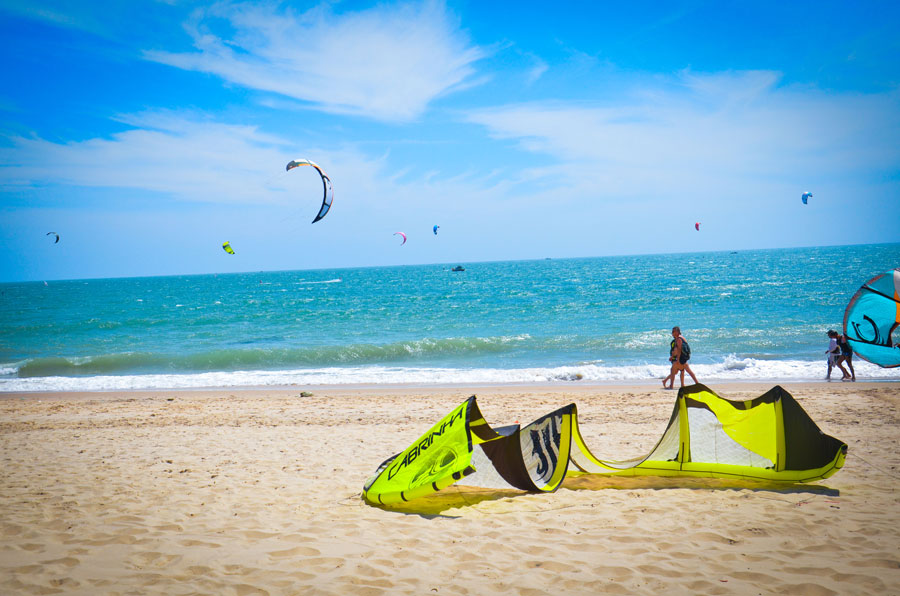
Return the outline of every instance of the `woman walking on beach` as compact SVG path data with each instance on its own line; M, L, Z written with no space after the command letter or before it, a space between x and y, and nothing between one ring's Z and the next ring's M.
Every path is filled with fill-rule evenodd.
M672 329L673 340L670 345L670 359L672 366L669 375L663 381L663 388L673 389L675 373L680 372L680 378L681 386L684 387L684 374L686 370L693 380L695 384L698 382L696 377L688 364L691 352L689 344L681 334L680 327L676 326ZM669 383L667 387L667 380Z
M840 357L841 355L841 349L838 344L839 335L835 330L830 330L826 333L829 338L829 345L826 351L828 362L826 380L830 380L832 371L835 365L839 367L842 372L842 379L851 377L844 368Z
M837 345L840 351L840 356L838 356L837 361L838 365L844 373L842 381L850 380L851 381L855 381L855 372L852 363L852 356L853 352L846 335L840 334L837 338ZM851 374L848 375L841 364L846 363Z

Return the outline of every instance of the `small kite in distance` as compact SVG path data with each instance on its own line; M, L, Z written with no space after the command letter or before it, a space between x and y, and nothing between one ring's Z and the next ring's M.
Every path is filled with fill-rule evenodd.
M436 236L438 232L438 230L440 226L436 225L435 224L433 228L433 232Z
M288 163L286 167L286 172L300 166L311 166L317 170L321 177L324 191L322 204L316 217L311 223L315 223L324 218L329 211L333 201L333 188L330 177L323 171L319 165L307 159L297 159Z
M401 232L395 232L394 235L399 235L402 237L401 246L406 243L407 239L407 235Z
M235 253L230 244L230 242L226 241L222 246L226 253L234 255Z
M45 235L50 236L55 236L55 239L54 244L58 243L60 239L59 235L57 233L53 232L49 232Z
M808 204L808 199L813 197L813 195L811 192L807 191L802 194L801 199L804 205Z
M700 224L701 223L697 222L695 224L695 228L698 232L700 229Z

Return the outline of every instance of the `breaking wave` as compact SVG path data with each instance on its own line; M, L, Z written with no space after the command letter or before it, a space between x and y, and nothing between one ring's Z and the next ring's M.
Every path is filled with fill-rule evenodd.
M620 366L605 366L601 364L585 364L574 366L521 368L467 368L366 365L315 367L299 369L215 371L190 373L96 374L89 376L71 376L55 375L0 378L0 392L52 391L86 391L223 387L280 387L326 385L340 385L423 384L434 385L510 383L527 384L655 383L668 373L668 366L655 364ZM719 363L691 365L700 382L729 381L733 382L752 381L788 382L824 380L825 362L784 361L745 359L725 359ZM896 380L896 372L859 361L855 366L859 380Z

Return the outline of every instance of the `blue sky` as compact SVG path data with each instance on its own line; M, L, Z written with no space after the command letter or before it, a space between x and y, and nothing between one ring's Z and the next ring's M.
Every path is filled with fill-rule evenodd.
M895 242L900 241L900 9L896 2L699 2L563 3L553 7L537 2L329 2L32 1L0 0L0 281L301 269ZM321 200L321 183L310 167L284 172L288 160L311 158L334 180L334 206L325 219L311 226ZM237 252L229 256L220 247L227 239ZM808 189L814 198L803 206L799 197ZM400 247L398 230L410 239Z

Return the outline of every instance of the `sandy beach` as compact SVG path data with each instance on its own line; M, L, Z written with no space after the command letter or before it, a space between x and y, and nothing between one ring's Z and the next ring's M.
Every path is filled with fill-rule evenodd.
M568 479L557 493L540 495L455 488L394 510L368 506L359 497L363 483L386 457L400 451L472 393L492 426L526 421L575 401L584 435L596 455L618 460L647 453L660 437L677 394L654 386L310 387L289 389L0 394L0 593L9 594L659 594L900 594L900 383L827 383L783 384L823 430L850 445L845 467L828 480L806 485L780 485L699 479ZM710 384L723 398L744 399L759 396L774 384Z

